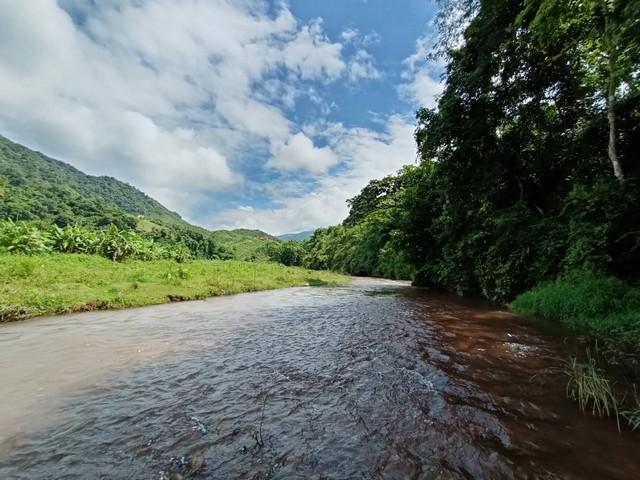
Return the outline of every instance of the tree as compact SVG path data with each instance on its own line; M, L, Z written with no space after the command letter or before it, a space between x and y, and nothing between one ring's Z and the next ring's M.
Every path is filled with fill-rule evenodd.
M634 80L640 55L640 0L528 0L527 7L520 18L526 18L527 13L534 12L534 16L529 26L537 35L539 41L546 44L557 42L561 34L565 41L569 38L573 39L565 47L583 63L587 76L597 87L600 95L606 105L608 128L608 156L615 176L620 182L624 181L625 176L617 148L618 136L616 113L619 92L623 86L630 87Z
M7 177L3 176L0 175L0 198L1 200L4 196L9 182Z

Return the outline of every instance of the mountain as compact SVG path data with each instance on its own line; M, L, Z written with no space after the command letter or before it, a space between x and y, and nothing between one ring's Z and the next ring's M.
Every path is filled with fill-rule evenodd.
M78 224L93 226L102 226L114 223L123 227L149 230L158 226L174 226L205 231L186 222L175 212L169 210L149 196L132 186L110 177L88 175L65 163L48 157L0 136L0 218L10 218L16 220L41 220L59 225Z
M279 239L264 232L259 230L237 229L233 230L220 230L212 232L211 236L216 244L222 246L226 252L230 253L233 258L238 260L257 261L265 261L269 259L269 245L280 242Z
M190 224L155 200L134 187L112 177L88 175L61 161L53 159L0 136L0 219L41 221L61 226L75 224L93 227L101 227L114 224L122 228L150 232L161 241L186 244L195 255L209 257L218 247L222 247L227 257L242 260L269 260L269 246L281 240L262 231L243 229L210 231Z
M287 241L288 240L296 240L300 241L305 240L309 238L313 235L314 231L312 230L308 230L310 231L304 231L296 233L290 233L281 235L277 237L278 239Z

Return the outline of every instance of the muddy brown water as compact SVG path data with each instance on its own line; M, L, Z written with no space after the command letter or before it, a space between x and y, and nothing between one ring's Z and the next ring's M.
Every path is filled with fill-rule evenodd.
M564 397L561 378L543 373L560 365L568 349L561 338L537 332L520 319L487 305L415 289L398 282L358 279L350 286L333 288L298 288L115 312L87 313L0 326L0 479L128 478L157 480L195 478L404 479L556 479L640 479L640 436L616 431L615 423L581 416Z

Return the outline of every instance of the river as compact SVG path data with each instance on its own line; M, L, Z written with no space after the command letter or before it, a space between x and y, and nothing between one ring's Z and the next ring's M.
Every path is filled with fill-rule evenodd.
M412 479L627 479L640 478L639 435L617 432L614 422L585 417L564 396L563 379L552 372L563 364L567 348L561 337L535 331L521 319L483 303L412 288L404 283L358 278L347 287L295 288L113 312L93 312L0 325L0 479L62 479L73 478L178 480L187 478Z

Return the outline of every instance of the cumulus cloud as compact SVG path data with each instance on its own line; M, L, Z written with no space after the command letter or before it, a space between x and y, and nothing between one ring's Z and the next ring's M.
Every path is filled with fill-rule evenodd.
M305 170L311 173L321 173L325 172L332 166L337 164L339 160L338 158L329 147L316 147L308 136L300 132L291 137L288 141L273 158L268 161L267 166L284 171Z
M241 184L242 176L234 170L235 154L253 144L281 145L290 138L291 122L276 104L275 98L290 106L305 92L299 82L314 80L327 83L345 75L352 62L344 57L341 44L326 37L320 19L301 25L284 5L274 14L259 0L224 1L122 0L115 2L85 2L78 0L37 0L21 2L0 0L0 130L15 139L68 161L90 173L115 175L163 198L171 208L187 209L205 193ZM328 152L316 148L317 165L325 165L333 161ZM255 86L272 81L272 89Z
M378 34L345 29L336 40L328 36L320 19L303 23L294 17L284 1L275 7L262 0L122 0L91 2L84 0L0 0L0 131L15 140L69 162L89 173L110 175L132 183L188 218L213 227L256 227L278 234L337 223L347 215L346 201L371 180L391 173L414 159L413 124L402 116L382 116L382 131L319 120L302 128L300 116L288 114L304 96L322 116L339 111L341 106L323 94L331 82L379 79L383 77L367 48L381 42ZM405 61L403 95L425 105L439 89L436 78L419 57L426 43L416 43L416 53ZM213 214L205 212L214 192L244 192L236 207ZM269 199L269 209L255 204L253 198ZM260 182L249 178L258 170Z
M440 77L443 65L428 61L427 59L434 41L432 37L428 36L423 36L417 39L414 53L408 57L403 62L405 69L402 73L402 77L404 81L398 88L400 95L417 106L421 106L432 108L437 105L437 100L443 89L444 85Z
M413 135L413 123L401 116L395 115L387 118L385 130L380 132L365 128L348 128L339 123L321 123L307 126L305 130L311 135L323 136L327 138L332 149L344 164L345 171L338 175L324 175L319 178L316 187L309 193L297 192L295 186L272 186L271 192L277 205L272 208L256 208L251 211L238 208L224 210L205 220L204 223L231 228L245 227L262 229L277 234L310 229L339 223L346 217L348 210L346 199L353 197L373 178L380 178L395 172L405 165L413 162L416 156Z
M363 49L358 49L349 64L348 69L348 76L351 81L357 81L363 79L376 79L381 77L381 74L375 66L373 56Z

